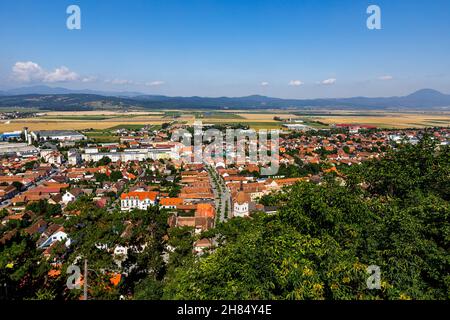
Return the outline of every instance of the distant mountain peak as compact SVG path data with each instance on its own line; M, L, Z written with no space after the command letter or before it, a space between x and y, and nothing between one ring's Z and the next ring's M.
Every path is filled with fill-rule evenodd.
M426 88L425 89L421 89L414 92L407 96L410 97L439 97L444 96L446 95L441 92L434 89Z

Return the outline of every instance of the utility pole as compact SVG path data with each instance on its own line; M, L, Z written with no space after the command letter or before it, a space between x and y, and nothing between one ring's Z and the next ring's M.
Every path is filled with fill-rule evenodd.
M87 293L88 285L88 274L87 259L85 259L84 262L84 295L84 300L87 301L88 299L88 291Z

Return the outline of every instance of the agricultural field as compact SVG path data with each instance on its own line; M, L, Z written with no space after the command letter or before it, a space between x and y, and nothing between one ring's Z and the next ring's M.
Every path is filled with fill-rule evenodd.
M164 112L154 111L156 112L150 111L152 112L146 111L133 111L123 112L115 111L99 110L93 111L53 111L45 112L46 117L47 116L102 116L108 116L115 117L113 116L121 117L141 115L160 115Z
M105 129L127 125L138 125L143 126L149 124L161 124L165 121L160 120L148 121L137 121L133 122L117 120L113 121L98 121L88 120L84 121L78 120L45 120L47 121L36 119L21 119L19 120L12 120L4 123L0 123L0 132L5 132L21 130L25 127L27 127L31 130L76 130L95 129L93 130Z
M239 124L243 125L247 125L252 129L256 130L265 129L281 129L282 127L282 122L274 121L265 122L261 121L252 121L246 120L248 121L225 121L227 122L221 121L208 121L207 124L224 124L235 125Z
M407 112L375 112L369 113L365 112L363 116L357 113L349 113L338 113L319 115L309 116L305 115L306 118L328 124L342 123L357 124L363 124L376 126L382 128L403 128L422 127L445 126L450 126L450 112L409 113Z
M243 119L245 118L239 115L239 114L223 112L212 111L209 111L205 112L194 112L194 115L196 119Z
M159 110L150 112L140 111L121 112L113 111L47 112L38 117L12 120L0 122L0 132L16 131L27 127L31 130L61 130L65 129L78 130L84 130L88 129L101 130L112 128L139 128L145 125L158 125L175 120L184 123L192 124L195 120L210 124L246 124L255 129L268 129L281 128L282 122L272 119L276 116L284 120L290 119L303 121L304 124L317 128L325 128L329 125L338 123L361 124L373 125L382 128L401 128L439 126L450 126L450 111L432 112L397 112L365 111L357 112L353 111L333 110L324 111L320 110L265 110L248 112L244 110L231 111L177 110L165 111Z
M300 119L301 117L291 113L274 112L272 113L238 113L237 115L245 119L257 122L264 122L269 121L274 119L274 117L279 117L279 118L284 120L293 119Z
M32 118L26 118L0 122L0 132L15 131L23 129L23 127L27 127L31 130L84 130L89 129L100 130L122 126L141 127L148 124L154 125L158 125L170 121L162 116L165 114L158 112L132 112L96 111L81 111L79 112L48 112L44 113L40 116ZM191 116L185 119L190 120ZM178 120L182 121L183 117Z
M110 131L108 130L94 130L92 131L83 131L83 134L87 136L89 139L94 140L99 143L109 143L118 142L120 137L116 135L112 135Z

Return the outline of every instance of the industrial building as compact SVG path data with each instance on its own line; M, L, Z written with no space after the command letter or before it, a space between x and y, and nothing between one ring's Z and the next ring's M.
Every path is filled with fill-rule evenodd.
M43 140L48 140L71 141L75 141L86 140L87 138L86 136L78 132L70 130L43 130L39 131L35 131L31 132L31 135L34 141Z
M26 143L14 143L0 142L0 156L9 155L28 157L35 156L39 154L39 150L35 147Z

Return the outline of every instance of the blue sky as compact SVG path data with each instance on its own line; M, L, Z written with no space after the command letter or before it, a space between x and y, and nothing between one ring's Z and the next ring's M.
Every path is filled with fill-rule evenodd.
M433 88L450 94L450 1L446 0L382 0L327 0L171 0L47 1L1 0L0 5L0 89L40 84L63 87L121 91L125 90L167 95L236 96L259 94L279 97L300 98L403 95L422 88ZM382 15L382 30L369 30L366 26L366 9L371 3L380 6ZM66 9L71 3L81 7L81 30L67 30L66 25Z

